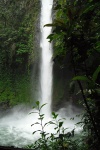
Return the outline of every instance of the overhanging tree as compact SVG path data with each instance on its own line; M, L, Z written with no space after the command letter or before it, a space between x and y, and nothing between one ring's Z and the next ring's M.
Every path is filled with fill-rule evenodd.
M70 62L73 68L75 76L73 79L74 81L77 80L81 93L83 97L83 103L85 104L85 108L87 112L86 116L85 117L84 122L87 127L91 128L91 137L92 135L94 142L96 138L97 140L94 144L96 143L97 148L99 149L99 144L98 144L100 140L100 128L99 130L100 122L100 81L99 77L100 71L100 23L100 13L99 8L100 2L98 1L91 0L79 1L81 0L75 1L71 1L67 0L67 1L62 0L64 1L57 0L55 8L56 16L52 24L48 24L44 26L52 26L53 28L53 32L47 38L51 40L49 42L54 41L54 59L55 63L58 62L65 67L66 67L66 56L69 55L70 57Z

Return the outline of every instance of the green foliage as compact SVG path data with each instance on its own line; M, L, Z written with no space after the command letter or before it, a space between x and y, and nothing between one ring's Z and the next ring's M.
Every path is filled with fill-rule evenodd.
M93 74L92 77L81 76L77 76L72 79L73 80L85 81L87 84L88 91L89 90L95 90L96 88L100 88L99 82L98 84L96 83L98 76L100 72L100 67L99 65Z
M30 89L30 76L26 75L26 74L22 76L23 75L18 76L20 75L14 75L13 73L13 77L10 73L5 73L7 74L0 75L0 102L1 106L3 104L5 104L5 108L3 109L6 109L15 105L23 103L29 103L31 102Z
M94 51L96 56L96 53L94 47L94 46L99 40L98 34L99 30L98 31L99 19L97 23L96 17L97 19L98 17L98 9L97 5L99 5L99 4L91 2L81 2L77 1L73 2L67 1L62 4L59 0L56 5L56 18L51 26L54 26L52 36L49 35L50 41L54 39L55 58L59 56L59 58L65 59L67 57L65 57L67 52L71 53L71 49L73 49L73 54L74 60L76 64L80 63L82 66L82 71L85 71L83 70L84 64L82 63L86 60L88 64L91 60L94 53ZM88 18L90 12L91 14L90 21ZM59 51L62 49L63 53ZM59 40L56 38L59 37ZM56 43L60 43L56 45ZM62 48L60 47L61 45L62 47Z
M37 20L37 16L39 12L38 10L39 8L39 4L38 0L36 0L33 2L32 0L28 0L24 1L24 0L17 1L13 0L8 0L10 1L0 1L0 27L1 25L0 32L0 68L4 70L4 68L7 69L7 68L11 69L18 68L18 70L17 71L25 69L24 70L24 71L29 69L29 67L31 64L32 63L31 56L32 54L33 59L35 59L33 53L35 53L33 49L33 41L35 41L35 34L34 36L35 29L35 25Z
M50 42L54 41L54 62L57 63L66 68L67 64L67 60L66 59L68 55L70 58L70 66L72 66L72 70L74 71L75 77L73 77L73 82L77 81L79 88L78 92L83 98L83 100L81 100L86 111L83 116L83 120L84 124L89 130L89 135L92 139L92 143L89 146L90 149L96 145L96 149L100 149L99 145L100 139L100 128L99 130L100 122L100 81L99 77L100 73L100 35L100 12L99 8L100 2L92 0L84 1L77 0L73 1L68 1L70 0L65 1L57 0L54 8L56 13L53 23L52 25L48 24L44 26L52 26L53 30L52 34L47 37L50 39ZM70 85L71 89L71 93L75 91L75 89L74 85L76 84L71 83Z
M100 64L95 71L92 76L93 81L96 82L98 76L100 72Z
M46 104L44 104L41 106L39 101L37 101L35 107L33 107L34 111L30 113L37 113L38 115L38 122L36 122L30 126L32 126L39 125L40 127L39 129L33 132L34 137L37 131L38 132L40 133L40 138L35 141L33 141L35 142L31 145L26 146L31 149L44 150L84 150L82 149L89 150L88 147L89 146L85 143L86 133L87 132L81 133L77 138L77 134L75 135L74 136L75 129L74 129L70 132L65 133L68 128L64 128L63 125L64 121L64 117L63 119L58 119L58 117L59 115L54 112L52 112L52 120L45 123L44 124L45 115L41 113L42 109ZM47 133L45 129L47 127L52 126L53 124L54 132L55 133Z
M39 12L40 2L37 0L10 0L4 1L6 0L1 0L0 3L0 104L4 103L2 102L9 103L10 106L18 104L24 102L30 102L30 93L29 89L31 89L29 80L30 82L31 65L36 61L35 50L35 41L36 29L35 25L37 22Z

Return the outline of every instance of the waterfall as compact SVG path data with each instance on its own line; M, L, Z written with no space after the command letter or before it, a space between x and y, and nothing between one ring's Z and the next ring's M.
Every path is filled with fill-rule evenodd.
M32 132L41 130L41 126L36 122L39 122L39 118L38 114L34 113L35 110L34 109L30 110L28 107L26 110L26 105L18 105L11 109L6 111L0 119L0 145L3 146L26 147L25 146L33 144L34 141L38 139L39 135L34 134L34 136L33 136ZM41 101L41 104L43 104L47 103L47 105L42 108L42 112L45 114L44 123L46 123L49 121L46 119L52 120L51 115L50 117L51 111L52 91L52 75L53 77L52 70L53 66L52 59L52 44L48 42L47 37L51 32L52 28L48 27L44 27L45 24L52 23L52 12L53 0L41 0L41 10L40 23L41 35L40 40L41 54L40 73L40 87L41 87L39 100ZM75 115L76 117L76 113L72 114L72 111L71 113L69 105L68 105L63 108L56 113L59 114L59 118L66 118L65 125L64 123L64 128L68 127L68 128L72 130L74 127L74 123L76 123L75 118L74 121L69 119L71 118L69 117L74 118ZM52 125L50 126L44 126L46 127L45 129L46 133L55 133L55 127L54 129ZM81 128L76 127L78 132L80 129ZM35 123L37 124L34 126L30 126Z
M52 59L52 44L50 42L49 43L47 38L48 36L51 32L52 28L50 27L44 27L45 24L52 23L52 12L53 0L41 0L41 9L40 24L41 36L40 43L41 51L41 55L40 72L40 88L41 86L40 98L41 104L43 104L47 103L44 109L45 109L45 114L50 114L51 110L52 93L52 70L53 66Z

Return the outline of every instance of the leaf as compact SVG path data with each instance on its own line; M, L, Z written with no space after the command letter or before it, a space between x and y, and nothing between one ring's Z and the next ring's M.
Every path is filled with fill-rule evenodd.
M30 126L34 126L35 124L39 124L40 126L40 123L38 122L35 123Z
M58 127L53 128L56 130Z
M32 133L34 134L39 131L40 133L41 131L42 130L37 130Z
M41 108L45 106L47 103L43 104L40 108L41 111Z
M50 34L47 38L47 40L48 38L50 43L54 38L54 34Z
M64 122L59 122L59 128L62 127L63 123Z
M45 114L41 114L40 117L43 117L44 115Z
M55 124L55 125L57 124L52 121L47 122L50 124Z
M99 65L93 74L93 76L92 76L94 83L97 79L98 75L100 72L100 65Z
M41 117L37 119L42 120L45 119L43 118L45 117Z
M58 115L59 114L57 114L54 112L52 112L53 118L56 119Z
M74 125L79 125L84 123L80 121L81 122L79 122Z
M35 106L33 106L32 109L35 109Z
M40 114L37 112L31 112L28 114L36 113Z
M58 134L59 130L59 128L57 131Z
M44 27L50 27L57 26L55 24L45 24Z
M92 81L90 80L85 76L77 76L72 79L73 81L77 80L90 82Z
M48 122L44 124L44 127L50 123Z
M35 131L31 134L34 134L38 131Z
M47 24L43 26L46 27L55 27L55 30L52 32L57 32L55 33L62 31L66 31L66 25L62 19L58 19L60 20L55 19L53 24Z
M39 106L40 102L38 101L36 101L36 105Z

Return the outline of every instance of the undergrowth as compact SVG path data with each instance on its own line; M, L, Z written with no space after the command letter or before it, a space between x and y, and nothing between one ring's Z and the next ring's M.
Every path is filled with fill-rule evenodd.
M35 110L29 114L33 113L37 113L38 115L38 122L36 122L30 126L40 125L38 126L40 126L39 130L34 131L33 134L35 137L35 133L39 132L40 136L37 140L33 142L33 144L27 146L27 148L35 150L89 150L88 147L87 140L86 142L87 133L82 131L79 132L82 132L78 135L79 134L75 134L75 128L69 132L69 130L67 133L67 129L69 128L64 128L64 122L65 118L59 119L57 114L54 112L52 112L52 120L45 123L44 124L45 114L42 113L42 108L47 104L44 104L40 106L40 102L38 101L37 100L36 105L34 108L36 108L36 112ZM48 125L48 129L50 125L51 127L53 124L54 130L56 132L52 133L47 133L45 129Z

